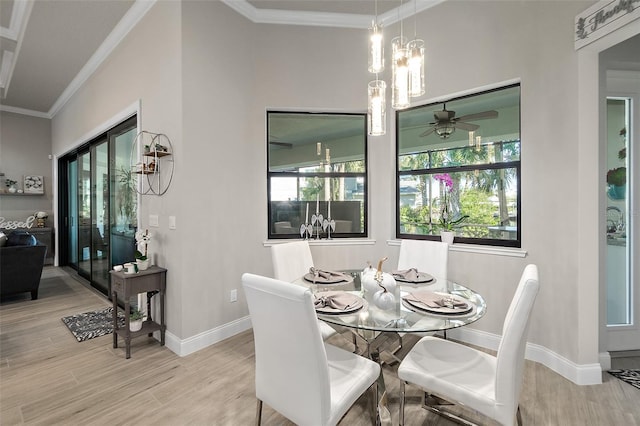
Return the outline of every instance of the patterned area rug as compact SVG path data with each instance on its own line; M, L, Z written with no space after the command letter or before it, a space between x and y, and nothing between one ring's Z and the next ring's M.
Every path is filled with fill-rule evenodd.
M629 369L627 370L609 370L608 372L615 377L620 379L639 389L640 389L640 370L636 369Z
M82 313L61 318L63 323L67 326L78 342L113 333L112 316L113 307L109 307L101 310ZM119 327L124 327L125 321L123 312L118 311L118 321Z

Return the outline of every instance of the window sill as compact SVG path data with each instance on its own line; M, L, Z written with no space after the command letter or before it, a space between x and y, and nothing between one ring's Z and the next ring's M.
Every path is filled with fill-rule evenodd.
M504 247L475 245L455 243L449 246L449 250L455 252L461 252L482 254L524 258L527 254L526 250L518 248L510 248ZM387 244L391 246L400 245L401 240L388 240Z
M329 240L327 239L322 239L318 240L312 239L308 240L310 246L338 246L361 245L376 245L376 240L367 238L337 238ZM300 241L300 239L274 239L270 240L263 241L263 246L268 247L279 244L284 243L295 241Z

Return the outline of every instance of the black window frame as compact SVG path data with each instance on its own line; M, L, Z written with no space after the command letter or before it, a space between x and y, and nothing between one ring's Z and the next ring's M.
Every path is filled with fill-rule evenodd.
M266 110L266 137L267 203L267 221L268 239L303 239L298 229L294 229L292 233L276 233L273 224L272 218L273 212L271 196L271 183L273 178L330 178L363 178L362 191L362 205L361 232L331 232L331 238L341 239L354 238L368 238L368 140L367 113L345 112L320 112L277 110ZM364 172L310 172L288 171L272 171L270 166L269 131L269 114L298 114L311 116L320 114L324 115L349 116L361 117L363 126L362 130L363 140L363 154ZM320 201L320 211L323 215L327 210L327 201ZM309 203L311 210L312 200L301 200L296 203ZM321 233L321 239L327 239L327 232ZM317 239L314 228L314 234L310 240ZM310 209L309 216L313 215ZM336 209L334 204L332 209Z
M399 239L410 239L440 241L441 237L437 235L414 234L401 232L401 180L402 176L432 175L448 173L467 172L478 170L488 170L515 169L517 178L516 239L478 238L455 236L455 242L474 245L498 246L502 247L521 248L522 244L522 215L521 208L522 204L521 179L522 149L521 126L521 90L520 83L516 83L470 94L451 98L402 110L397 110L395 115L396 123L396 217L395 235ZM514 87L519 87L519 110L518 119L519 137L518 141L519 147L519 156L517 161L512 161L496 163L473 164L439 167L431 168L431 160L426 168L407 170L400 170L400 116L401 112L413 109L440 105L447 103ZM437 151L459 149L458 148L426 150L424 152L429 153ZM502 141L502 143L512 143L515 141Z

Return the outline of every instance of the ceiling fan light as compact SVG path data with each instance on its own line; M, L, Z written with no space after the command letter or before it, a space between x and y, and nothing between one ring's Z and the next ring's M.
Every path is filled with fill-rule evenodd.
M381 80L373 80L368 85L368 115L367 113L368 123L369 135L377 136L386 134L386 99L385 95L386 89L386 83Z
M384 69L384 54L383 37L381 28L375 22L372 27L369 42L369 65L368 70L372 73L381 73Z
M450 135L454 133L455 129L455 125L453 123L449 122L443 122L445 123L440 123L436 124L435 129L436 134L442 138L442 139L446 139L451 136Z
M409 97L416 97L424 95L425 91L424 60L424 41L420 39L414 39L408 43L407 47L408 53L409 79Z

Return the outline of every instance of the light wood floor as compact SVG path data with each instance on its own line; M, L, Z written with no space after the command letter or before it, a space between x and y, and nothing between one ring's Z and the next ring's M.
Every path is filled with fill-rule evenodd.
M59 318L64 316L109 306L109 302L59 268L47 267L42 278L61 276L66 284L54 288L42 286L37 302L27 296L5 300L0 305L0 425L7 425L251 425L255 416L253 334L248 331L185 357L179 357L152 339L142 338L133 341L131 359L125 360L123 348L113 349L111 335L78 343ZM602 385L578 387L540 364L527 361L521 403L524 425L640 425L640 391L604 373ZM451 425L448 421L419 408L418 390L408 385L407 425ZM367 399L363 396L342 420L341 425L371 425ZM398 408L396 366L384 366L384 372L389 394L393 422L397 424ZM265 406L263 425L291 425L288 421ZM622 368L640 368L637 358L615 360ZM337 336L331 342L351 349L350 340ZM466 410L466 416L486 424L494 424ZM411 344L411 338L408 334L405 338L405 348Z

